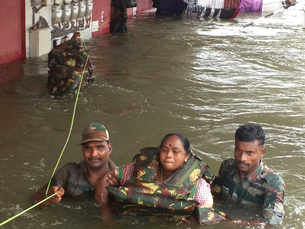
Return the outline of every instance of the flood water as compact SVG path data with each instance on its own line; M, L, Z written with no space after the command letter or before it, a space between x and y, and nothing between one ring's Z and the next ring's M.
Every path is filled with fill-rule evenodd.
M82 160L79 143L81 130L91 121L101 121L109 128L113 147L112 159L118 164L128 163L137 151L144 146L157 146L164 135L170 132L181 132L189 138L193 146L202 152L202 157L216 174L222 160L233 157L234 132L239 125L249 122L259 123L264 127L267 137L264 163L282 175L286 183L285 219L280 228L305 228L305 61L305 31L303 27L303 7L301 3L271 17L260 19L256 16L245 15L229 21L213 20L199 20L165 18L161 19L151 16L133 19L129 21L127 34L98 36L86 42L95 65L96 82L82 90L77 109L75 123L70 141L60 163ZM0 161L0 222L31 206L30 196L42 185L48 181L68 133L73 109L73 98L68 96L62 99L51 99L48 95L46 87L47 77L47 57L36 59L28 59L23 65L2 70L1 78L10 77L10 81L0 82L0 144L1 148ZM75 202L67 200L58 205L40 209L36 208L7 224L2 228L110 228L103 224L93 200ZM135 218L128 220L121 220L111 228L201 228L197 225L187 226L165 223L162 219L150 222ZM240 228L232 225L213 225L206 228ZM253 26L242 27L253 20Z

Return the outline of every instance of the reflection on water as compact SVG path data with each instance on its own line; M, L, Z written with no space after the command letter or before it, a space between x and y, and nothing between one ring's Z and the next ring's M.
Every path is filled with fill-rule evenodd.
M282 228L303 228L303 219L305 215L304 183L305 125L305 80L304 31L302 27L303 11L301 3L269 18L261 19L256 17L244 16L231 21L205 21L169 19L143 18L130 21L128 34L110 35L95 38L87 42L96 70L97 79L94 84L82 90L77 111L76 120L71 139L61 163L81 160L79 141L82 128L92 121L102 121L109 128L113 145L112 159L119 164L127 163L141 147L157 145L166 133L175 131L184 133L191 141L194 146L202 152L202 156L216 174L222 160L232 157L234 131L241 124L248 122L256 122L262 124L267 134L267 151L264 162L282 175L287 184L286 215ZM49 98L46 87L47 75L47 63L44 57L40 59L27 60L17 80L2 82L0 86L0 118L1 122L0 139L1 150L0 161L1 172L0 183L1 221L30 206L30 196L38 187L47 182L49 178L67 134L70 123L73 105L72 97L55 100ZM81 203L67 202L40 210L33 210L5 226L7 228L62 228L109 228L101 222L97 208L92 201ZM123 220L112 228L124 228L128 225L137 228L185 228L185 226L133 219L127 222ZM229 225L214 225L207 228L236 228ZM246 27L242 26L254 20L253 25Z

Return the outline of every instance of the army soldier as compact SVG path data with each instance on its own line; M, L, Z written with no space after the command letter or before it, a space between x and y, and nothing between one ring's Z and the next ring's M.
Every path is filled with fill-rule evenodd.
M96 122L89 124L89 126L83 130L81 143L83 156L83 160L79 163L68 163L66 164L56 172L51 182L49 194L57 193L54 197L44 203L44 205L59 203L62 199L62 197L71 196L69 197L80 198L94 196L96 183L105 173L112 170L116 167L110 158L110 155L112 151L112 146L110 142L108 131L104 125ZM34 201L37 202L45 198L46 185L34 195Z
M53 49L48 55L48 67L49 67L47 88L52 96L61 96L68 93L72 92L77 89L81 80L81 76L83 76L82 86L86 86L89 82L94 80L93 71L93 67L90 61L87 50L85 48L83 42L80 38L80 32L75 32L73 36L70 40L64 42L58 46Z
M275 173L264 165L262 161L264 154L266 150L264 146L265 140L265 134L263 130L259 125L253 124L246 124L237 128L235 135L235 146L234 155L235 159L231 159L223 161L219 170L219 174L214 181L213 186L213 190L215 195L225 200L230 200L235 204L239 204L245 206L257 206L262 208L261 216L262 217L250 220L232 220L231 223L246 225L269 224L274 225L281 224L284 217L284 210L283 206L284 202L284 197L285 185L280 175Z

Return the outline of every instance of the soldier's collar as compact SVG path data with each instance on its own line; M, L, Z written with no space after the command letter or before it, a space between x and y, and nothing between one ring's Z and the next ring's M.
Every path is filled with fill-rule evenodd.
M252 180L255 180L259 175L260 177L263 171L263 163L264 162L260 161L258 167L253 171L249 174L247 176L248 180L254 181Z
M263 166L264 168L263 164L262 160L261 160L256 170L256 171L258 175L261 175L263 171Z

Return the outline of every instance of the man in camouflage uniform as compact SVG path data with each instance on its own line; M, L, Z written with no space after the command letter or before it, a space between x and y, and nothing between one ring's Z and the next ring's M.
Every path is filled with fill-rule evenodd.
M84 160L79 163L68 163L66 164L56 172L51 182L51 185L49 190L49 194L58 193L54 197L44 203L45 205L59 203L63 197L70 196L68 197L80 198L94 196L95 186L98 180L107 172L112 170L116 167L110 158L110 155L112 151L112 146L110 142L108 131L104 125L96 122L89 124L89 126L83 130L81 143L82 147L83 157ZM39 190L34 197L34 201L37 202L45 198L46 185Z
M84 86L94 79L93 75L93 67L90 61L88 52L85 48L82 40L80 40L80 33L76 32L70 40L66 41L53 49L48 55L48 67L49 67L47 88L48 88L50 94L54 96L61 96L77 89L81 80L81 76L83 76L82 86Z
M265 136L263 129L259 125L253 124L246 124L239 127L235 134L235 149L234 153L235 159L224 160L220 168L218 177L214 180L213 189L216 196L226 200L231 200L234 204L238 204L246 206L256 206L262 209L262 213L260 218L249 220L233 220L232 223L247 225L254 225L267 223L272 225L281 224L284 217L284 197L285 185L280 175L275 173L264 165L262 161L263 156L266 150L264 146Z

